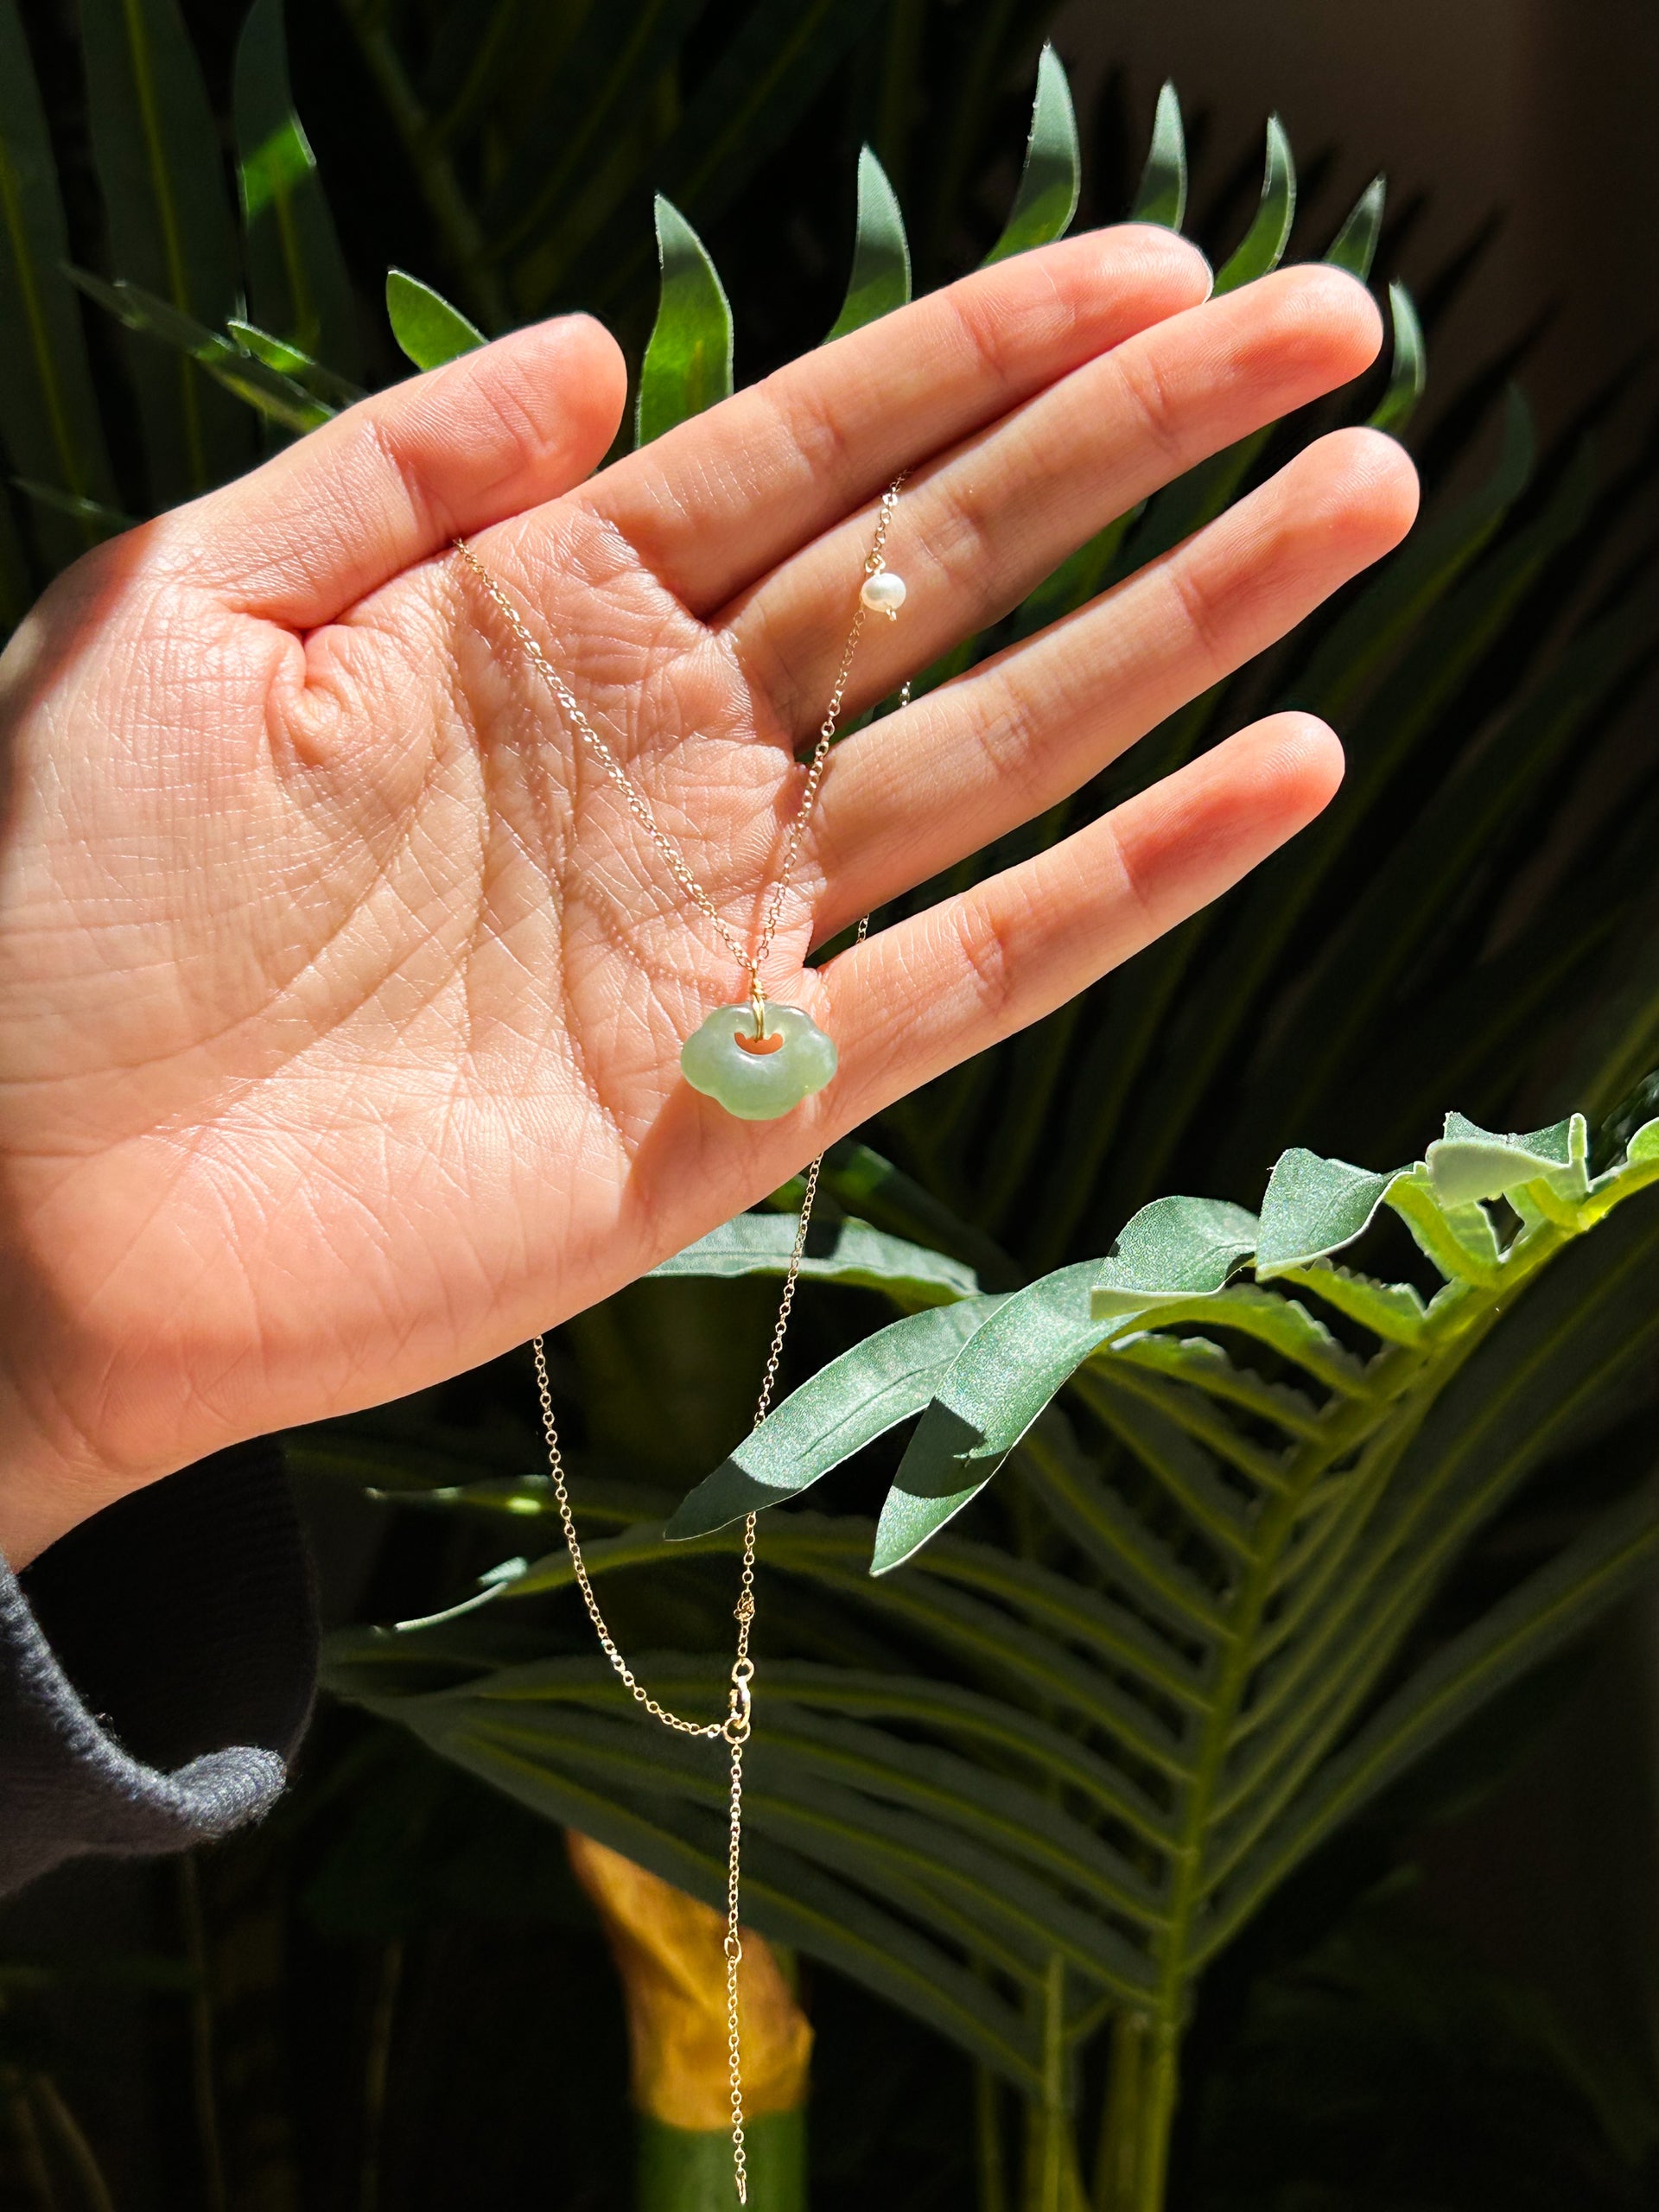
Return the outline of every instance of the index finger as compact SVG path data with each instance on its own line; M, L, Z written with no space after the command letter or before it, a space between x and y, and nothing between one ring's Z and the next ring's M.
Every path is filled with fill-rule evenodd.
M607 469L575 496L621 532L636 554L694 614L709 615L771 568L883 488L900 470L957 442L1124 339L1208 296L1209 264L1192 244L1160 226L1127 225L1056 243L983 269L789 365Z

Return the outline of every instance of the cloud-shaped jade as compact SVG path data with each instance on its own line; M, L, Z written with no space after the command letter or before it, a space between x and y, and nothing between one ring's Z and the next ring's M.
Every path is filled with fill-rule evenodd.
M837 1069L837 1052L833 1040L800 1009L767 1001L763 1009L767 1039L781 1035L782 1042L769 1051L753 1052L741 1039L753 1038L753 1020L748 1005L722 1007L711 1013L683 1045L681 1055L682 1073L695 1089L713 1097L735 1116L748 1120L772 1119L785 1114L826 1084Z

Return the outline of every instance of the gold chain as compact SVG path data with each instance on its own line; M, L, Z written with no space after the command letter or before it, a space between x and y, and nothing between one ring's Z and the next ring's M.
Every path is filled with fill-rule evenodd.
M723 1944L734 2178L739 2202L747 2205L747 2185L739 1988L744 1749L752 1733L754 1665L749 1649L755 1610L756 1515L745 1517L736 1618L737 1634L727 1713L722 1720L703 1723L680 1716L661 1704L637 1678L612 1635L593 1587L576 1531L558 1436L543 1337L531 1339L536 1378L556 1503L578 1590L604 1656L633 1700L652 1719L677 1733L726 1743L729 1754L728 1874ZM501 587L464 540L455 545L576 731L594 753L683 891L710 921L747 977L751 1003L760 1005L760 974L775 937L804 829L823 780L868 611L861 597L855 610L756 947L747 953L696 878L676 842L661 829L648 800L596 730ZM767 1416L775 1389L823 1164L821 1153L808 1166L792 1247L752 1427L757 1430ZM905 475L901 474L881 496L864 575L873 577L885 567L885 543ZM909 703L912 685L906 680L899 696L901 708ZM857 923L857 942L865 940L868 916Z
M594 754L683 892L711 923L754 993L779 925L804 831L817 796L839 722L854 658L868 613L861 599L858 602L807 772L800 802L791 825L778 877L755 949L747 951L693 872L677 842L661 828L648 799L630 778L611 746L598 732L499 583L463 539L454 540L455 550L472 569L533 666L551 690L569 723ZM905 474L901 474L880 497L865 576L877 575L885 566L884 546Z

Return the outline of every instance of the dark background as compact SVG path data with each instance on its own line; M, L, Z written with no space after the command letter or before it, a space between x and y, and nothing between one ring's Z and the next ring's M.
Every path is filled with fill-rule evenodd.
M1472 255L1467 278L1433 334L1428 428L1449 394L1527 335L1519 368L1548 438L1611 374L1633 366L1632 396L1601 433L1611 458L1638 437L1653 410L1659 202L1659 9L1638 0L1398 0L1386 9L1325 0L1071 0L1053 23L1095 149L1092 214L1121 211L1161 79L1174 78L1190 123L1196 211L1212 219L1211 251L1233 244L1255 200L1263 117L1276 108L1298 152L1310 212L1329 230L1379 167L1392 181L1390 232L1379 266L1429 299L1447 269ZM1659 1605L1647 1601L1607 1630L1509 1781L1465 1816L1438 1829L1423 1849L1431 1925L1548 1989L1567 2016L1651 2072L1659 2066ZM620 2163L620 2012L594 1937L572 1897L565 1922L518 1918L517 1896L557 1884L556 1856L503 1807L496 1924L453 1937L480 1981L476 2030L503 2046L499 2105L446 2116L457 2163L419 2202L485 2202L490 2133L531 2124L549 2130L549 2205L582 2202L583 2158ZM154 2139L188 2113L189 2022L157 2048L143 1989L66 1988L54 2002L66 2088L117 2171L122 2209L157 2202ZM188 1918L188 1891L138 1869L71 1868L0 1913L0 1957L73 1942L137 1955L175 1943ZM858 2082L870 2133L830 2159L849 2183L881 2172L870 2145L938 2127L927 2100L950 2101L917 2056L917 2032L894 2021L887 2053L855 2049L871 2016L820 1987L821 2084ZM403 244L354 229L352 175L394 156L352 128L351 57L331 48L320 14L293 0L296 88L365 289ZM842 267L850 149L825 145L822 235L796 239L801 291L739 334L741 379L814 339L834 311ZM356 1509L318 1513L335 1614L375 1608L354 1573L370 1525ZM768 219L759 191L707 226L721 267L739 271ZM210 64L226 65L241 9L204 0L188 10ZM320 2082L360 2025L358 2018L318 2018L311 2040ZM434 1814L411 1786L409 1836L365 1840L395 1853ZM348 2002L372 2007L383 1955ZM405 2082L404 2095L442 2100L442 2082ZM1010 87L1011 146L1029 93ZM60 18L56 0L31 0L30 17ZM260 1929L250 1926L247 1970L257 1978ZM543 2018L552 2006L565 2041L549 2043ZM264 2063L251 2038L242 2062Z

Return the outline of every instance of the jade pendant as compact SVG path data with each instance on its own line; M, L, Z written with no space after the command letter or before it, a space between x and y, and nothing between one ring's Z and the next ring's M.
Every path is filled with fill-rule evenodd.
M723 1007L710 1014L682 1046L682 1072L693 1088L713 1097L736 1117L750 1120L777 1119L828 1084L838 1065L835 1042L799 1008L768 1001L764 1002L765 1039L755 1040L753 1014L747 1005Z

